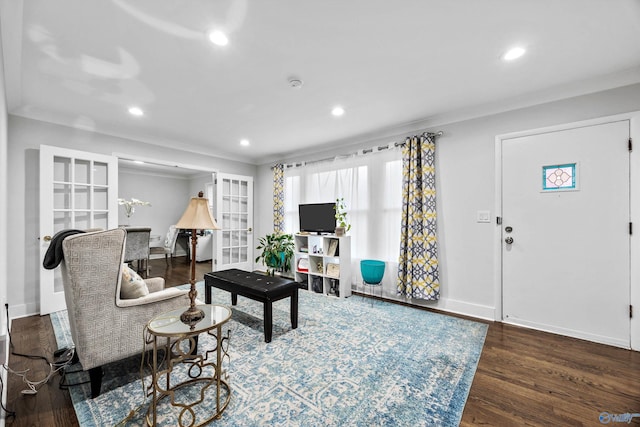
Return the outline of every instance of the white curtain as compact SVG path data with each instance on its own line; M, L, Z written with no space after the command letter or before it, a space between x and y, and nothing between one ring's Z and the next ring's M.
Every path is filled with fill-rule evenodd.
M402 206L402 154L400 149L389 148L385 150L364 155L357 155L285 170L285 231L292 233L299 231L298 204L303 203L315 203L334 202L338 198L344 198L348 214L347 218L352 227L349 233L351 237L353 280L359 280L359 260L364 259L375 259L387 262L387 268L393 272L397 271L397 263L399 255L400 230Z

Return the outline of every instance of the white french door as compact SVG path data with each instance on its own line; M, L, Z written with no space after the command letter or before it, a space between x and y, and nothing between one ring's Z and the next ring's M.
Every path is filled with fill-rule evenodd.
M630 219L629 120L528 135L502 140L502 302L503 318L506 322L626 348L630 347L630 240L629 223Z
M216 263L213 269L220 270L235 268L251 271L253 267L253 177L218 173L216 179L216 220L221 229L217 234L216 245Z
M40 259L43 260L53 235L64 229L78 229L83 230L96 228L108 229L117 227L118 216L117 205L118 175L116 157L50 146L40 145ZM60 267L50 271L40 266L40 315L66 309Z

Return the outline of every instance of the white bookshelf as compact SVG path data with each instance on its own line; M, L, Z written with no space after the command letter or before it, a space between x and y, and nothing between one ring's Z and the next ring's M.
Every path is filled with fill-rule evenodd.
M350 236L321 235L305 234L298 234L294 235L295 255L294 267L295 271L295 280L307 286L307 290L331 296L343 298L351 296L351 262L350 255L351 251ZM308 267L305 271L304 267L305 263Z

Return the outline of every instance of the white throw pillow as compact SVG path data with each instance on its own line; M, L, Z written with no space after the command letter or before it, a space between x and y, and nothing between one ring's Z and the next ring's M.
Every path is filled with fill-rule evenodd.
M140 275L139 275L126 264L123 263L120 298L123 299L133 299L145 296L149 294L148 288L145 282Z

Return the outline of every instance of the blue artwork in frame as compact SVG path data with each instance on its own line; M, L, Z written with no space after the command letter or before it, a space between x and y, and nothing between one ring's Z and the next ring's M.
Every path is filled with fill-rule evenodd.
M542 171L542 191L548 191L573 190L577 189L576 162L567 164L543 166Z

